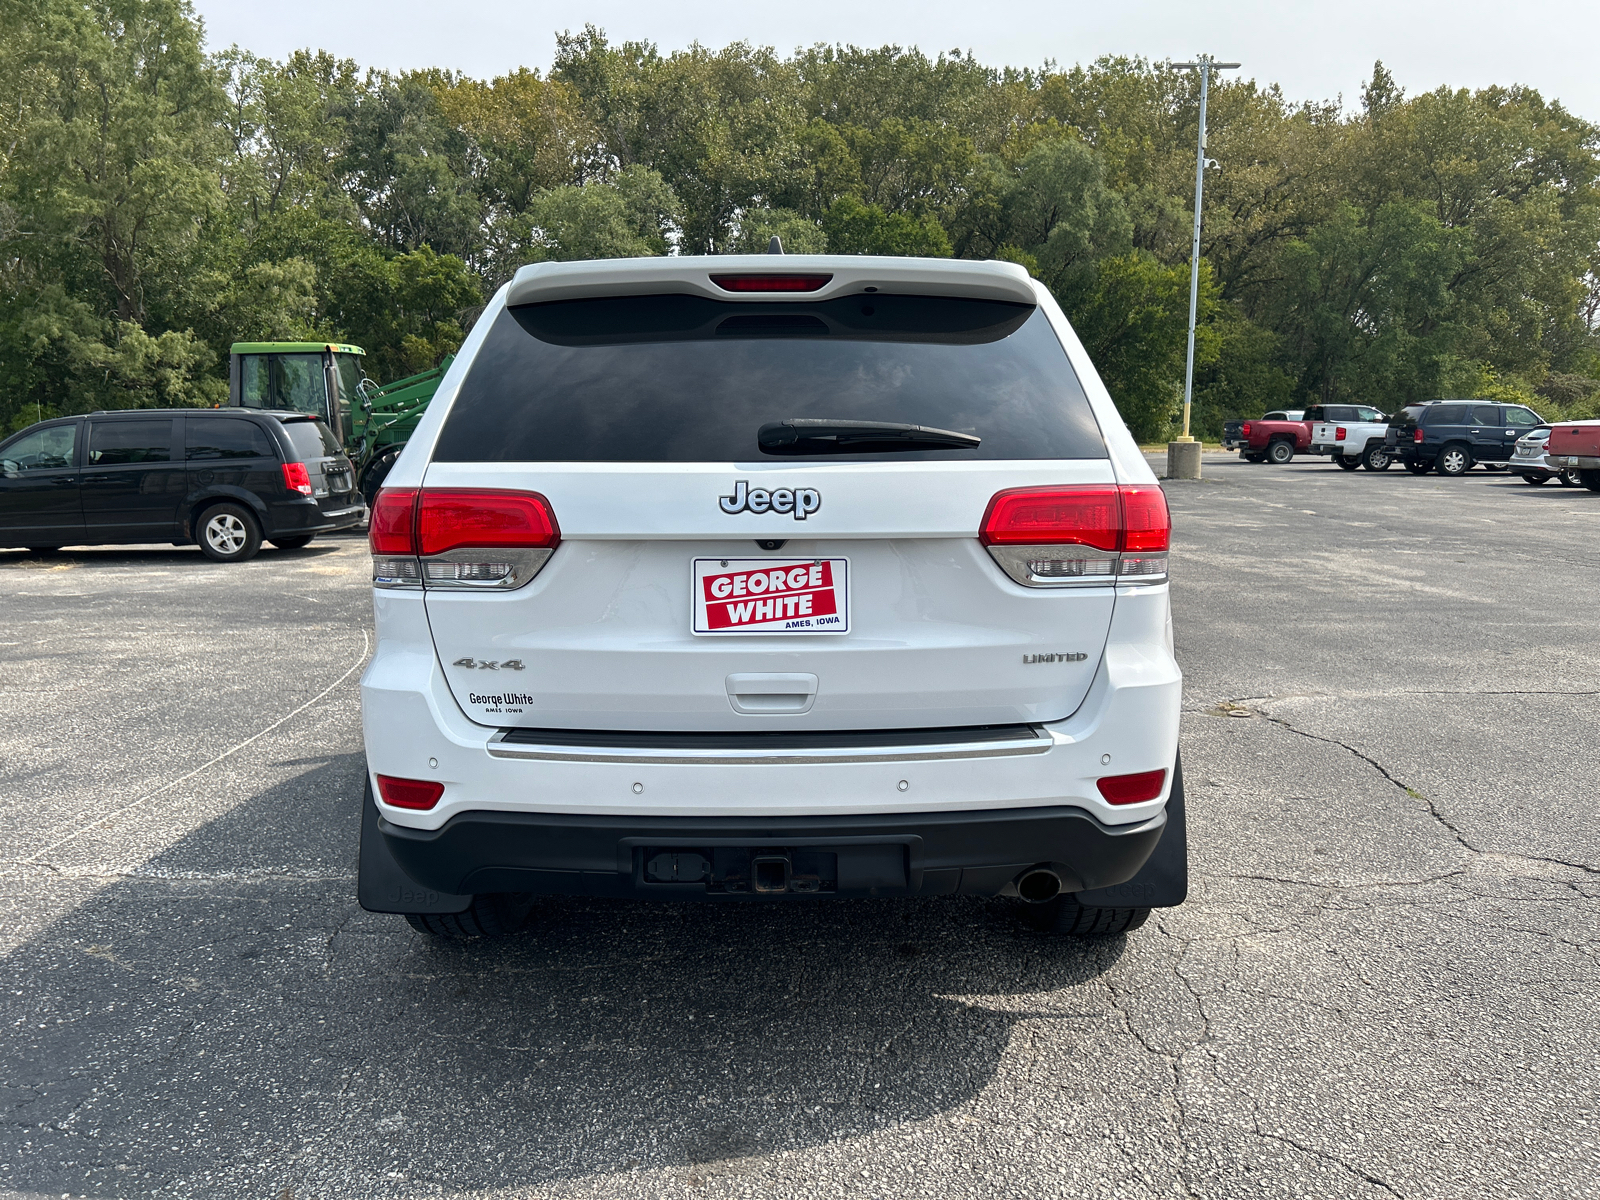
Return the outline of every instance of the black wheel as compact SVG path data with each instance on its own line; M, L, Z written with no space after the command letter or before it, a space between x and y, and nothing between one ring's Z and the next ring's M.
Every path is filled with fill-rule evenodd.
M1247 461L1253 463L1260 463L1265 461L1265 454L1259 453L1250 453L1242 456Z
M1362 464L1361 459L1340 454L1335 456L1335 461L1340 468L1349 471L1357 470Z
M1534 486L1541 486L1547 483L1553 477L1548 474L1540 472L1524 473L1522 477L1525 483Z
M1437 471L1441 474L1449 476L1461 476L1468 472L1473 464L1471 452L1466 446L1456 443L1451 443L1442 448L1437 457L1435 465Z
M1361 458L1361 464L1367 471L1387 471L1394 461L1385 447L1380 444L1367 447Z
M304 548L313 541L314 535L299 535L291 537L275 537L268 539L274 546L284 550L295 550Z
M1064 895L1037 905L1029 905L1025 911L1026 918L1038 928L1052 933L1071 936L1110 936L1130 932L1145 924L1150 914L1151 908L1109 908L1082 906L1073 895Z
M1580 481L1583 486L1592 491L1600 492L1600 470L1584 469L1577 472Z
M1578 471L1572 468L1564 468L1556 477L1562 487L1577 487L1582 486Z
M205 510L196 523L196 539L203 553L213 561L230 563L246 561L258 554L262 539L260 527L254 515L238 504L221 503Z
M363 498L369 509L373 506L378 491L400 456L401 448L397 447L380 454L368 467L360 480L360 488Z
M474 896L471 906L460 914L405 914L405 920L418 932L442 938L502 937L516 933L526 925L535 900L531 893L495 893Z
M1415 475L1420 475L1427 474L1432 468L1432 464L1419 459L1406 459L1404 462L1405 468L1411 473Z
M1295 450L1293 442L1279 440L1271 443L1267 451L1267 460L1276 465L1284 465L1289 463L1294 457Z

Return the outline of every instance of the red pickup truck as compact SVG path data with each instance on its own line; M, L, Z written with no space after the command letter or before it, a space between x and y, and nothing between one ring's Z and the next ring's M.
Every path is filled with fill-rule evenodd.
M1546 448L1547 462L1558 467L1575 470L1580 481L1590 490L1600 492L1600 421L1584 421L1552 423Z
M1297 452L1308 452L1311 445L1312 422L1301 418L1307 414L1297 410L1269 413L1261 419L1240 422L1237 434L1228 436L1231 432L1225 428L1224 449L1238 448L1246 461L1255 462L1269 461L1279 465L1289 463Z

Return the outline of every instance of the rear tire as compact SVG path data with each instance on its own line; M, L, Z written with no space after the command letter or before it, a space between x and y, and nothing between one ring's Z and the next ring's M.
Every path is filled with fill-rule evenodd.
M466 911L458 914L405 914L405 919L415 931L439 938L459 939L478 937L498 938L514 934L526 926L536 898L530 893L492 893L474 896L472 903Z
M1578 477L1578 473L1575 469L1567 468L1561 471L1556 477L1561 486L1566 487L1578 487L1583 485Z
M1600 492L1600 470L1584 469L1577 472L1579 479L1583 486L1592 491Z
M1147 922L1151 908L1109 908L1082 906L1073 895L1063 895L1043 903L1027 906L1025 913L1030 923L1047 932L1067 936L1114 936L1134 931Z
M304 548L313 541L314 535L299 535L291 537L275 537L268 539L274 546L284 550L296 550Z
M1265 454L1259 453L1249 453L1242 456L1244 460L1253 463L1260 463L1266 460Z
M1267 451L1267 460L1276 465L1285 465L1292 461L1295 452L1294 443L1282 440L1271 443Z
M1415 475L1423 475L1428 473L1432 468L1432 464L1420 459L1408 459L1404 461L1405 468L1411 473Z
M1361 464L1367 471L1386 471L1392 465L1394 460L1382 445L1368 446L1361 457Z
M1335 460L1338 466L1347 471L1353 471L1359 468L1362 464L1360 458L1340 454L1335 456Z
M240 505L224 502L208 508L196 522L197 541L203 553L212 561L230 563L247 561L258 553L262 538L261 529L254 515Z
M360 482L360 491L368 508L372 509L377 493L401 454L400 447L385 452L368 466Z
M1553 477L1548 474L1544 473L1526 473L1521 476L1526 484L1534 486L1541 486L1547 483Z
M1452 443L1443 447L1438 454L1435 465L1438 472L1443 475L1457 477L1464 475L1471 469L1473 462L1470 450L1465 446L1458 443Z

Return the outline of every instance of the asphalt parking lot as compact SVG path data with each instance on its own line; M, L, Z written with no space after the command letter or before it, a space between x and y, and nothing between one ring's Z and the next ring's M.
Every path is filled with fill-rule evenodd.
M4 914L1 1187L24 1197L1046 1197L1593 1197L1600 1186L1600 808L1596 789L1600 671L1600 495L1475 471L1464 479L1344 472L1314 459L1279 468L1208 454L1204 481L1173 483L1175 632L1186 679L1184 746L1194 878L1191 901L1124 939L1051 941L1019 923L1006 903L950 899L732 908L552 900L526 934L505 943L436 944L353 900L361 756L357 681L371 638L365 543L345 537L227 568L174 548L0 554L0 903Z

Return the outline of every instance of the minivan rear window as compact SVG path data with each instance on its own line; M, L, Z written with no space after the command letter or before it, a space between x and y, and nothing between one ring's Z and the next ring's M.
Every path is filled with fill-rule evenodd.
M315 460L340 454L342 449L329 427L322 421L309 419L293 420L283 420L283 427L300 458L307 460Z
M978 436L975 448L852 453L850 461L1105 458L1107 452L1084 390L1045 314L1034 306L976 299L859 294L816 302L741 303L678 295L565 300L505 309L495 320L461 387L433 452L436 461L552 461L689 462L767 461L756 440L761 425L798 418L906 423ZM785 456L789 462L827 456Z

